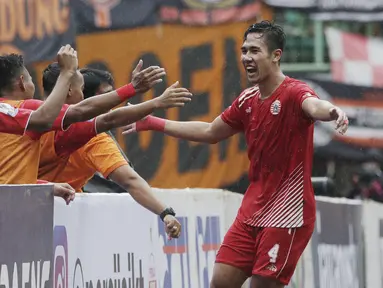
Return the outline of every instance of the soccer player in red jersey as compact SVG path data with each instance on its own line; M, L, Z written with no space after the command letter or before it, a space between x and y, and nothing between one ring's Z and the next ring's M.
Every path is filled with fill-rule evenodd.
M194 121L188 122L171 121L150 116L132 125L125 127L125 134L135 131L154 130L161 131L171 136L192 141L208 143L216 143L242 131L245 134L250 162L249 175L250 184L245 194L236 218L226 235L218 252L210 288L239 288L247 278L251 276L251 288L279 288L288 285L298 261L313 233L316 211L314 194L311 181L314 125L315 120L336 122L336 130L342 134L346 132L348 125L348 119L342 110L326 101L320 100L312 89L305 83L286 76L281 72L280 61L285 43L285 33L281 27L265 20L249 27L244 35L241 58L249 81L253 86L247 89L218 117L210 123Z

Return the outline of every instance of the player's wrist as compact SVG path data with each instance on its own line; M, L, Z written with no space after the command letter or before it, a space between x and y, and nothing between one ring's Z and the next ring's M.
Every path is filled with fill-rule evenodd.
M145 119L140 121L136 123L136 130L139 131L155 131L164 132L166 123L166 120L162 118L160 118L153 116L150 115L145 118Z
M154 116L150 116L149 119L148 118L150 124L151 130L162 132L164 132L166 123L166 120L162 118L159 118Z
M136 90L131 82L117 89L116 90L117 95L119 96L122 102L127 100L136 95Z

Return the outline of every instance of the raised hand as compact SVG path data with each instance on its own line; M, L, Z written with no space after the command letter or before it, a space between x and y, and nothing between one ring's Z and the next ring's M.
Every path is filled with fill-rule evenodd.
M77 51L73 49L70 45L65 45L67 46L62 46L57 55L57 61L62 71L67 71L75 73L78 68L78 62Z
M151 89L155 84L162 82L161 78L165 76L166 74L165 69L158 66L151 66L143 70L142 71L143 62L141 59L134 70L133 69L132 76L132 80L131 82L137 93L144 93Z

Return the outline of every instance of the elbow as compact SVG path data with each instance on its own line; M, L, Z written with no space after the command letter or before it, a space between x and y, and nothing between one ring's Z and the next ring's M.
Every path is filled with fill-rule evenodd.
M53 124L50 120L49 122L45 122L40 124L39 129L41 131L47 131L52 129L53 125Z
M43 112L45 111L34 111L29 121L28 128L29 129L41 132L50 130L52 129L55 118L51 117L53 116L48 113Z
M208 144L216 144L220 141L219 137L216 136L214 132L211 123L208 128L205 130L204 137L205 141L202 141Z
M138 194L140 193L141 187L140 182L138 177L134 176L127 176L129 177L125 177L124 180L119 183L118 184L124 188L133 198Z

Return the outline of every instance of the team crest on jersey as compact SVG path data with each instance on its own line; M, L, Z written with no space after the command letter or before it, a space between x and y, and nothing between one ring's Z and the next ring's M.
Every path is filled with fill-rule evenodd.
M18 109L13 107L10 105L6 103L0 103L0 113L6 114L12 117L15 117L17 115L18 111Z
M274 115L278 115L280 113L281 109L281 102L279 100L275 100L271 105L270 108L270 112Z

